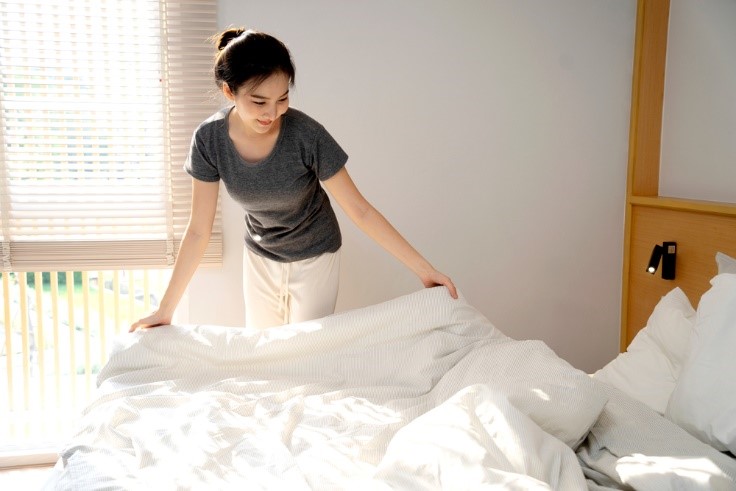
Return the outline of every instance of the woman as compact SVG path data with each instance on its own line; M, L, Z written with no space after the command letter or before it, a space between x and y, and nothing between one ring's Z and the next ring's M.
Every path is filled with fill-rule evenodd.
M289 105L289 89L294 85L295 71L289 51L283 43L268 34L251 30L229 29L220 34L217 40L218 53L214 68L216 84L232 104L205 120L195 131L185 169L193 177L192 211L168 287L156 312L133 323L130 330L170 324L175 309L199 263L208 243L216 210L219 182L223 181L229 194L245 209L246 234L243 264L246 326L263 328L322 317L334 313L338 290L339 252L342 242L339 226L325 189L359 228L418 275L425 287L445 285L454 299L458 296L453 282L424 259L359 192L346 170L347 155L320 123Z

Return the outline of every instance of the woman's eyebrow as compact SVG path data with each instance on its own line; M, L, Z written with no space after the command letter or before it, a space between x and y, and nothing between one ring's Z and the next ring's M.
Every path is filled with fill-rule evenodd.
M267 100L268 98L268 97L256 94L251 94L251 97L258 99ZM285 97L289 94L289 90L287 90L283 95L278 98L280 99Z

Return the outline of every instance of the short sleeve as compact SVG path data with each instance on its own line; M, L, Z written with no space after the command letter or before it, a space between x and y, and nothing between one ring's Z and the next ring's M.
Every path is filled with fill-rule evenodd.
M325 128L320 125L318 132L316 134L313 147L311 152L309 165L314 171L320 181L324 181L335 175L347 163L348 157L347 153L343 150L334 138L329 134Z
M199 128L194 134L192 138L189 153L184 166L185 171L193 177L199 180L207 182L214 182L220 179L218 168L211 157L202 134L202 128Z

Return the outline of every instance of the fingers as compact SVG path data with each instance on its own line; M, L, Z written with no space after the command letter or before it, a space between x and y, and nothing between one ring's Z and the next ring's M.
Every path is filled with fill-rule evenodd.
M147 323L140 321L138 321L131 326L129 330L129 334L137 330L144 330L152 328L159 327L164 325L166 324L160 323Z
M441 285L445 286L448 290L450 294L453 299L458 299L457 289L456 288L454 284L450 278L443 275L442 274L442 279L439 283L439 285Z
M429 277L428 281L424 281L425 287L445 286L453 299L458 299L458 295L456 287L450 278L443 274L436 271Z
M458 299L458 295L457 290L453 282L448 278L447 283L446 281L445 285L448 289L452 298L454 299Z
M141 329L146 327L150 325L150 323L146 321L150 320L150 316L145 318L140 319L132 324L129 330L129 333L136 331L137 329Z
M167 324L164 322L155 314L146 317L141 319L133 323L129 329L129 334L139 329L144 329L156 327Z

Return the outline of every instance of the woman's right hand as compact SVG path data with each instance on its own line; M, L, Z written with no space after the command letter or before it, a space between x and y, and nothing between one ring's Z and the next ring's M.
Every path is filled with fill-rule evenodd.
M169 325L171 325L172 315L168 315L158 310L148 316L140 319L132 324L128 332L133 332L139 329L146 329Z

